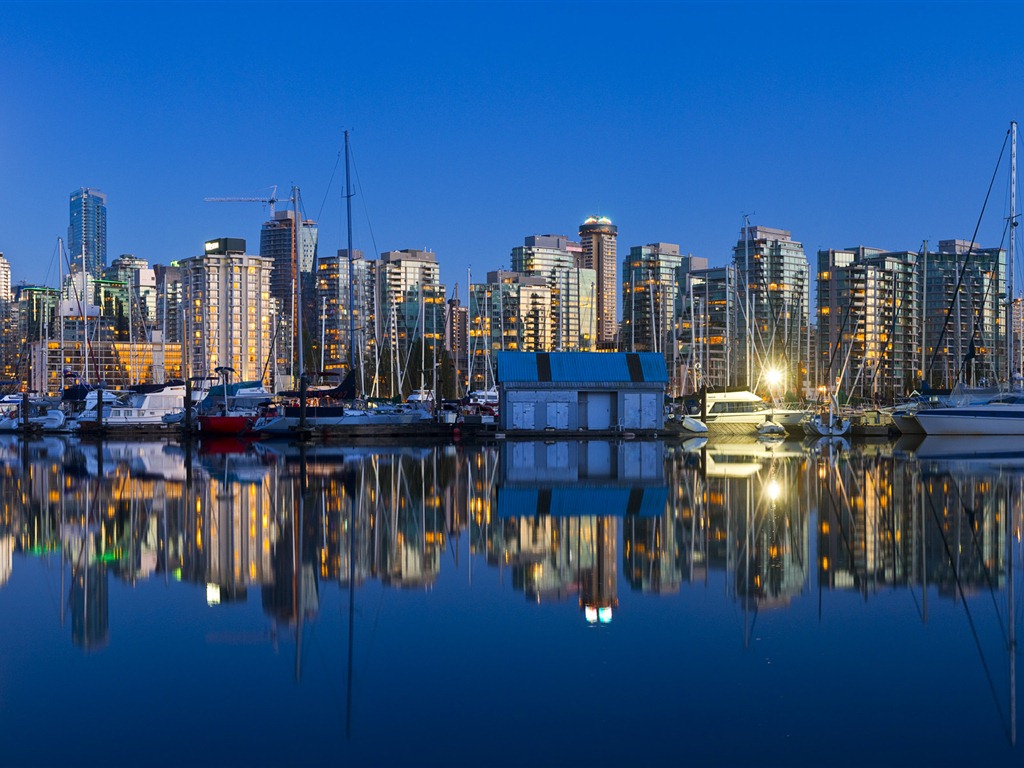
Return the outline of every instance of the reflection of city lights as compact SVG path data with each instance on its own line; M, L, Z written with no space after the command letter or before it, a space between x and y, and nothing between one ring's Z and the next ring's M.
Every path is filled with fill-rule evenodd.
M773 479L767 483L765 491L768 498L771 502L777 501L781 495L781 487L777 480Z
M211 583L207 583L207 602L208 606L220 605L220 590L219 585Z
M612 620L612 607L608 606L596 607L592 605L584 605L584 612L586 620L589 624L609 624Z

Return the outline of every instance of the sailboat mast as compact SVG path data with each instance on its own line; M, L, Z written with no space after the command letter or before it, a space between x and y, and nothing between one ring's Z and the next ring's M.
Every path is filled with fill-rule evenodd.
M304 361L302 337L302 300L300 242L299 194L298 187L292 186L292 199L294 216L293 225L293 269L294 287L293 328L295 329L294 338L298 346L298 373L293 372L293 377L296 388L299 384L299 379L304 373Z
M749 390L751 387L751 337L750 304L749 285L750 281L749 266L749 217L744 213L744 234L745 268L744 277L745 299L744 303L745 311L745 345L746 379L745 385Z
M348 304L349 326L350 370L354 371L356 364L355 331L354 304L354 274L352 220L351 202L352 198L350 171L349 132L347 129L344 133L345 155L346 190L347 249L348 255L348 276L349 298Z
M1007 266L1007 308L1008 314L1007 375L1012 385L1014 370L1014 345L1013 340L1015 327L1014 320L1014 269L1015 247L1016 207L1016 189L1017 185L1016 174L1016 148L1017 122L1012 120L1010 129L1011 133L1010 203L1009 244Z

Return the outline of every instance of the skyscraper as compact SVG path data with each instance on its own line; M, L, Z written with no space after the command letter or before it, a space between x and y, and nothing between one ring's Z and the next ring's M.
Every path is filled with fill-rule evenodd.
M70 194L70 222L68 232L68 252L73 268L81 269L99 277L107 265L106 195L96 189L83 187Z
M617 309L618 284L616 250L617 228L607 217L590 216L581 226L579 232L583 252L580 266L596 271L597 289L596 313L598 348L614 349L618 332Z
M524 238L524 245L513 248L511 254L511 270L533 277L543 277L551 291L551 317L552 349L560 351L579 350L593 350L596 346L596 271L591 268L581 268L584 248L562 235L534 235Z
M667 353L671 352L676 336L675 320L678 296L678 273L683 261L678 244L664 243L654 243L644 246L633 246L623 264L623 316L620 349L631 351L649 351ZM702 265L706 269L706 259Z
M812 386L807 376L809 353L805 345L809 320L809 266L801 243L793 240L790 231L760 226L746 226L733 251L733 263L740 277L739 312L736 325L739 343L738 354L732 358L737 361L746 387L753 390L764 385L763 375L771 368L783 372L785 389L797 392Z
M260 257L273 259L273 269L271 281L271 291L274 298L278 300L282 315L290 316L296 289L296 281L300 279L300 275L308 275L313 271L316 258L318 239L318 226L314 221L306 220L302 222L297 263L293 263L293 235L295 212L290 210L276 211L274 217L262 225L260 236Z
M263 380L265 366L272 342L272 319L275 306L269 294L271 263L268 259L245 254L245 241L237 238L222 238L206 242L204 255L181 260L183 291L182 302L185 308L185 359L188 375L210 375L219 365L234 368L236 380Z

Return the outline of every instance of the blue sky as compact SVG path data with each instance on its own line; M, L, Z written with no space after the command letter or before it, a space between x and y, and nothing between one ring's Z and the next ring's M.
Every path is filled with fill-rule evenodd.
M98 187L108 195L108 255L129 252L158 264L198 254L205 239L244 236L255 253L265 212L259 204L203 203L206 196L258 196L300 185L306 216L320 219L321 254L345 246L341 133L350 128L357 175L353 242L366 252L423 247L436 251L448 287L509 263L509 250L533 233L574 234L586 215L607 214L619 227L619 249L655 241L678 242L685 251L725 264L746 212L753 223L790 229L806 250L857 245L916 250L923 239L970 238L1009 123L1024 107L1024 50L1017 3L245 3L0 3L0 176L8 193L0 212L0 248L12 263L14 282L56 282L55 238L67 235L69 193L80 186ZM1008 183L1001 179L979 239L986 246L1000 243Z

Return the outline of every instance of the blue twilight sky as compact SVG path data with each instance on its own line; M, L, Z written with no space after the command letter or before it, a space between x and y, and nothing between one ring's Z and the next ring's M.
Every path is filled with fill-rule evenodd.
M660 240L679 243L685 251L725 264L746 212L753 223L790 229L811 256L820 247L870 246L917 250L923 239L970 238L1009 123L1024 107L1024 46L1020 34L1021 3L673 3L502 3L0 2L0 177L7 192L0 213L0 249L12 263L14 281L56 283L56 238L67 234L69 193L84 185L108 194L108 257L129 252L158 264L198 254L205 239L240 235L255 254L265 210L253 203L203 203L205 196L261 196L300 185L306 215L320 220L321 254L345 247L341 132L350 128L355 165L354 244L367 253L406 248L434 249L447 287L509 263L509 250L533 233L575 234L589 214L608 215L619 227L619 249ZM979 242L998 246L1007 209L1008 180L999 178Z

